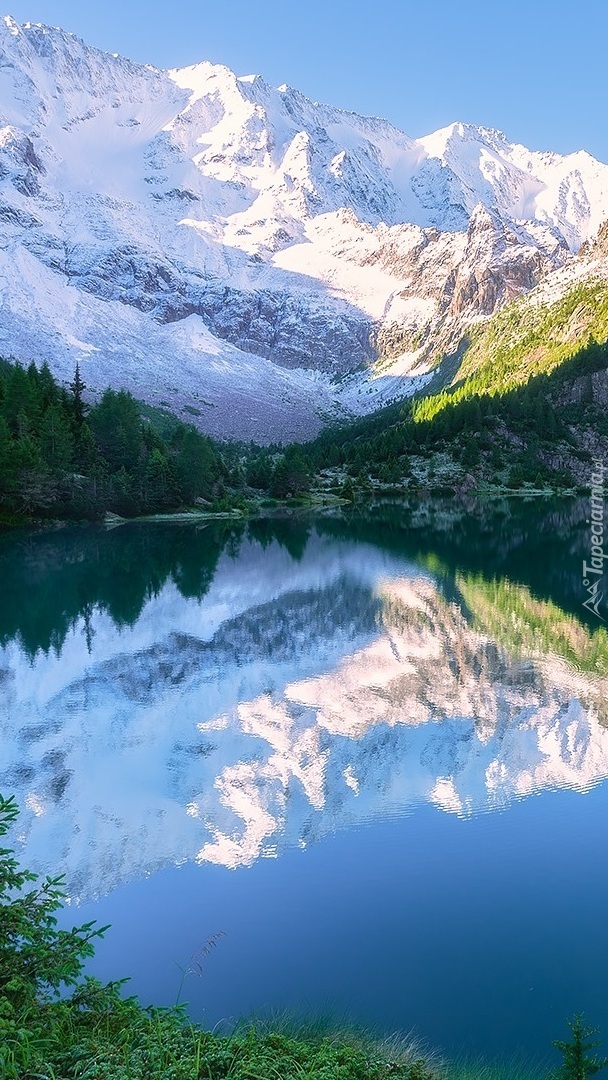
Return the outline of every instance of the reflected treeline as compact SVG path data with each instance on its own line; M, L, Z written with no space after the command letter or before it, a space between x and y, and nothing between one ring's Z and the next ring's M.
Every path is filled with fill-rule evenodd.
M238 550L244 525L217 521L202 527L182 526L178 523L130 524L111 529L96 527L70 528L54 532L24 533L4 537L0 547L0 577L2 581L0 600L0 646L16 639L28 655L60 649L68 633L78 620L83 619L86 629L94 612L105 612L118 627L135 625L145 603L171 580L184 597L203 597L211 584L220 554L227 544Z
M594 631L602 624L581 605L587 594L582 585L582 559L589 556L588 525L589 503L586 499L530 502L520 499L505 499L486 503L477 501L467 504L453 500L406 506L379 505L364 515L353 514L349 520L325 519L317 523L317 528L328 535L373 544L418 563L441 579L446 595L458 598L460 593L456 579L459 574L480 576L489 581L506 579L525 586L534 597L553 603L562 611Z
M296 562L300 561L304 554L313 528L308 521L294 517L290 518L267 518L255 519L249 523L247 531L248 538L260 544L263 548L267 548L272 543L277 543L284 548Z
M551 602L535 599L526 587L512 583L507 579L488 581L480 575L467 575L459 574L456 582L474 627L495 640L512 656L521 656L533 653L558 656L569 663L579 672L604 677L608 675L608 630L598 622L594 628L589 628ZM608 722L608 702L603 702L602 714L604 720Z
M222 550L236 558L244 538L265 549L272 543L280 545L297 562L303 557L312 533L342 541L366 543L425 567L439 579L446 597L463 601L457 577L475 575L490 581L507 579L527 588L536 599L547 601L595 632L598 622L582 608L581 565L585 552L587 506L586 500L531 504L513 500L467 506L454 501L407 506L384 503L368 510L311 519L294 517L267 518L244 522L215 521L200 525L174 522L134 523L108 529L101 527L71 528L53 532L24 532L3 537L0 543L0 645L17 640L30 657L39 650L60 649L69 630L82 618L86 632L95 611L106 612L119 627L135 625L147 600L156 595L171 580L185 598L203 598L211 583Z

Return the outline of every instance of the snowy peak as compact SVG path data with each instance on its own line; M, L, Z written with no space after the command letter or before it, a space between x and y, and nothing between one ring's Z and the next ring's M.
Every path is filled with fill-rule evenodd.
M22 26L8 15L0 21L0 51L4 58L2 108L8 123L79 123L87 119L86 100L104 101L107 107L119 110L127 103L147 104L158 98L170 105L168 117L161 108L156 133L192 128L189 149L199 145L198 170L223 181L247 183L262 191L270 184L289 188L292 184L308 194L298 202L301 213L328 213L346 205L371 224L404 222L450 230L462 228L479 202L513 219L537 221L559 229L572 250L594 235L608 214L608 168L583 151L567 156L534 152L511 142L500 131L457 122L424 138L414 141L387 121L314 103L288 84L272 89L260 75L238 76L226 67L205 62L164 73L100 51L60 29L29 23Z
M190 102L178 120L192 124L194 142L204 148L196 159L199 169L214 178L243 183L262 193L270 189L287 214L293 209L297 215L311 216L350 206L363 220L376 224L382 219L392 224L406 219L404 206L386 165L388 139L397 144L393 148L415 159L419 154L413 142L384 121L361 117L312 102L292 87L271 88L259 75L239 78L223 66L201 64L168 73L177 86L190 91Z
M479 810L503 810L512 800L559 787L585 791L608 776L607 681L535 644L522 652L520 630L504 634L485 630L483 579L461 577L446 587L399 555L314 531L295 562L278 543L247 541L220 556L206 595L184 598L172 580L150 591L139 617L119 635L104 604L74 618L60 643L33 656L21 647L18 633L0 652L6 708L0 719L3 748L0 783L18 795L28 866L66 871L72 898L94 894L168 864L190 860L237 867L320 838L337 828L406 813L425 802L466 817ZM585 648L585 630L579 624L569 627L579 656ZM532 621L554 615L556 607L534 603ZM515 604L525 620L527 590L518 586ZM155 559L150 555L150 571L158 585Z
M418 390L443 352L455 348L468 326L568 262L584 241L587 250L608 214L608 167L582 152L565 157L530 151L493 130L459 123L416 141L387 121L316 103L286 84L274 89L259 75L238 76L227 67L205 62L165 72L101 52L62 30L6 18L0 20L0 217L7 242L0 251L0 349L20 359L45 358L59 377L71 375L78 359L91 389L117 384L156 404L197 412L202 427L214 434L292 439L314 433L326 420L343 418Z
M573 251L577 251L583 241L596 234L601 223L607 217L608 201L608 168L583 150L563 157L556 153L531 151L519 144L510 144L502 131L459 123L455 123L420 140L428 155L454 171L462 183L468 210L472 209L471 198L494 207L513 219L537 221L557 228Z

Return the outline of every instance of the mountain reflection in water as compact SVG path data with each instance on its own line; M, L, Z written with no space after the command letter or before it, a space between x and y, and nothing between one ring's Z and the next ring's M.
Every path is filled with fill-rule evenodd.
M512 799L562 786L583 791L608 776L608 635L599 621L589 621L577 599L585 506L503 509L488 520L445 511L378 510L367 518L263 521L237 526L127 525L114 530L72 529L59 534L6 538L0 547L0 572L8 585L0 606L1 791L15 793L23 810L20 826L25 860L38 870L66 873L69 895L84 900L171 863L210 862L234 869L290 847L307 845L344 826L395 817L424 802L460 815L504 809Z

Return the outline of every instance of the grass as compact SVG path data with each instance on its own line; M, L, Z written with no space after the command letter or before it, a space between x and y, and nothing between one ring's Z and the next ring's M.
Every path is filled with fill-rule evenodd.
M20 1030L8 1027L1 1018L0 1076L9 1080L177 1080L275 1080L389 1080L438 1080L439 1073L418 1053L416 1043L398 1038L380 1040L329 1025L281 1023L274 1019L239 1024L230 1035L214 1034L187 1023L183 1010L144 1009L135 998L122 999L119 984L108 988L92 982L79 989L68 1002L58 1003L20 1017Z
M579 285L555 302L533 305L528 298L519 298L501 310L481 328L473 331L461 362L448 387L435 394L421 398L414 406L413 416L415 420L430 420L449 404L453 405L474 395L503 394L525 384L539 374L549 374L574 355L589 337L601 344L608 340L608 286L605 281L592 280Z
M608 286L604 280L590 280L577 286L555 302L532 305L528 299L520 299L505 307L473 336L454 381L459 383L466 379L476 379L479 390L493 389L503 390L528 381L531 376L544 372L548 373L571 356L591 335L599 344L608 340Z
M515 1056L512 1058L493 1061L488 1061L481 1058L462 1058L451 1064L445 1074L445 1080L546 1080L550 1073L549 1062L532 1062L522 1057Z
M376 1056L384 1061L403 1066L424 1065L428 1075L439 1077L444 1073L444 1062L437 1052L431 1050L413 1033L396 1032L387 1034L365 1025L355 1023L348 1015L339 1016L333 1008L322 1011L302 1014L286 1010L271 1010L266 1015L253 1017L237 1027L253 1028L262 1036L280 1034L290 1039L318 1046L331 1043L337 1046L346 1046Z
M104 985L84 974L85 961L94 954L94 942L108 930L89 923L69 931L58 929L56 913L65 901L59 878L40 881L36 875L20 867L12 849L0 847L0 1080L233 1080L430 1080L436 1080L436 1073L412 1040L376 1040L319 1021L294 1031L284 1018L239 1024L228 1036L206 1031L189 1023L183 1006L167 1009L143 1007L135 997L124 997L124 981ZM0 839L15 825L19 813L14 799L0 798Z

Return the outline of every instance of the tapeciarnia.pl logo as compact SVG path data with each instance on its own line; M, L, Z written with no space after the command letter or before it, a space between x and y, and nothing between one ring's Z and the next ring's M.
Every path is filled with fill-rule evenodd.
M600 611L600 607L604 594L603 588L604 562L608 557L608 553L604 553L604 503L605 499L604 482L604 463L596 459L590 479L590 518L586 520L590 527L590 561L583 559L583 584L588 594L587 598L582 605L603 621L606 621Z

